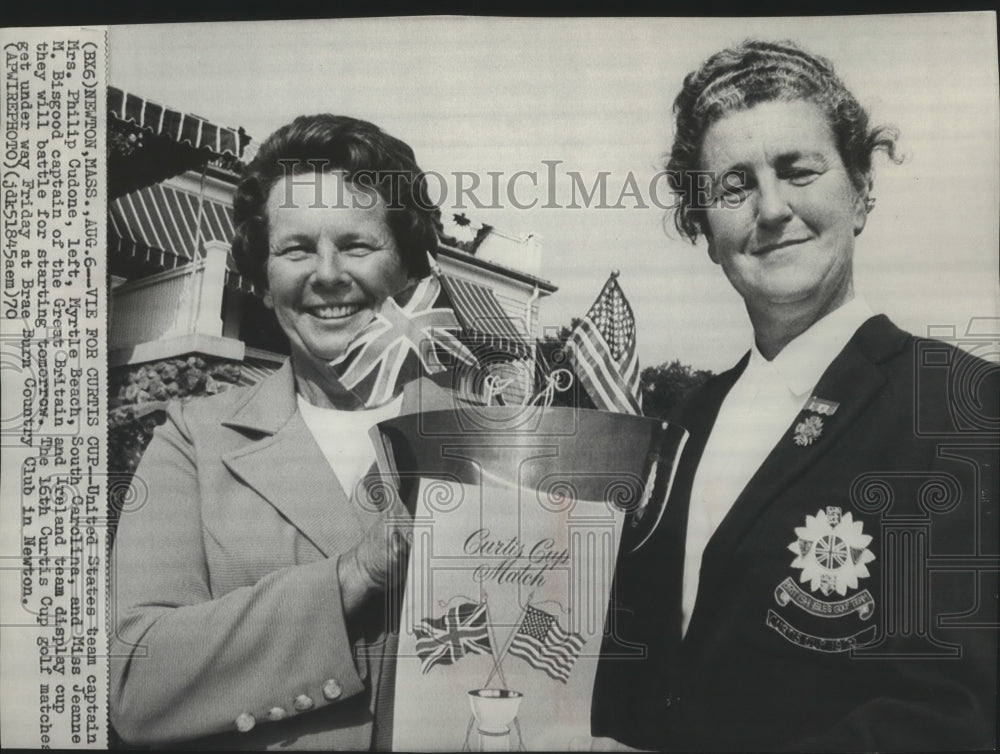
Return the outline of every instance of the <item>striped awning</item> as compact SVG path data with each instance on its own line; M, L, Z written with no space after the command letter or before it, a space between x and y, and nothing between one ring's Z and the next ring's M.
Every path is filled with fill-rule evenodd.
M190 170L205 171L209 169L238 174L242 168L242 156L251 138L242 130L218 126L198 116L187 114L155 103L113 87L108 87L107 112L107 169L109 198L114 199L146 186L150 186Z
M163 269L171 269L201 257L200 250L207 241L220 241L228 245L234 233L234 226L231 207L169 186L158 184L143 188L113 200L109 206L109 234L112 250L151 262ZM227 260L226 286L244 292L255 292L252 283L238 272L230 254Z
M450 275L441 275L445 290L468 339L475 345L484 345L517 358L527 358L530 352L524 335L517 330L495 296L492 290L485 286Z
M261 381L280 368L281 364L268 360L259 359L248 355L240 365L241 373L238 384L247 386L256 384Z
M108 113L121 121L128 122L154 134L166 136L181 144L186 144L197 149L208 149L214 158L230 157L239 160L250 138L241 128L236 129L215 125L201 117L180 112L113 87L108 86Z

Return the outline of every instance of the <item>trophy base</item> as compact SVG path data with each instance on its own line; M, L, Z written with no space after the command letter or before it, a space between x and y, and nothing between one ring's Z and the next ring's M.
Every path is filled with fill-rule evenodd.
M510 751L510 727L515 719L523 694L509 689L495 689L488 688L472 690L468 692L479 738L479 751Z

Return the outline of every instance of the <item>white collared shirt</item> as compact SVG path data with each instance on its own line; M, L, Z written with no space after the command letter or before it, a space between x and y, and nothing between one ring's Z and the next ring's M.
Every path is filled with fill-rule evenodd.
M682 600L682 632L686 634L696 600L703 552L709 540L744 488L803 408L823 373L861 325L874 314L862 297L856 297L827 315L786 345L772 361L767 361L754 344L747 366L723 401L693 480L686 537Z
M375 449L368 434L370 429L378 423L398 416L402 406L402 393L387 404L372 409L344 410L314 406L301 396L297 395L298 406L306 425L312 434L349 499L356 485L376 460Z

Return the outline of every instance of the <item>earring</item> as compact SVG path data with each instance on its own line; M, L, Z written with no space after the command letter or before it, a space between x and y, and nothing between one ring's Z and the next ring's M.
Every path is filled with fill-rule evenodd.
M868 197L865 202L866 213L870 213L873 209L875 205L876 201L876 197Z

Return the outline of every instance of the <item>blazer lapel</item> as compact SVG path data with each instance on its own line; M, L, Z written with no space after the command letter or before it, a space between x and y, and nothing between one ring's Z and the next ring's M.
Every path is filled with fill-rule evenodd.
M647 543L632 553L628 542L623 541L619 553L619 568L624 566L626 576L616 569L616 581L634 581L633 586L626 583L616 587L625 595L631 589L638 589L638 594L621 600L628 605L636 598L643 603L643 620L649 624L649 635L668 638L667 646L673 648L681 637L682 575L690 496L694 477L713 425L723 400L745 368L748 361L749 353L736 366L712 379L688 401L683 402L667 419L689 431L689 437L677 461L678 465L673 486L666 501L662 517ZM656 599L649 599L651 577L653 581Z
M287 361L279 370L261 382L233 411L222 424L264 436L224 456L222 460L231 472L260 494L321 551L326 556L351 549L379 515L367 506L360 506L349 499L298 411L293 372ZM455 394L428 377L409 382L404 388L401 414L455 407L463 402Z
M260 383L223 423L228 426L261 433L263 437L223 456L223 462L231 472L260 494L273 506L327 557L351 548L363 535L365 528L355 506L349 500L297 409L294 381L290 363L286 362L283 367Z
M878 364L900 349L907 336L881 315L866 321L824 373L813 391L815 397L838 403L838 408L833 415L821 415L805 409L801 411L744 489L706 546L699 583L699 597L690 628L695 628L695 622L705 609L703 595L715 593L727 572L727 554L734 551L739 542L761 514L793 481L821 458L828 448L833 447L842 433L856 421L887 379ZM822 431L807 444L795 443L796 427L811 415L821 417Z
M677 462L678 466L673 488L670 493L659 529L663 534L671 539L670 550L683 549L686 533L690 496L694 477L719 410L726 396L745 369L749 359L748 352L736 366L706 384L705 389L697 395L697 399L681 405L678 411L670 416L668 420L688 430L689 438ZM678 557L683 560L682 553L678 552Z

